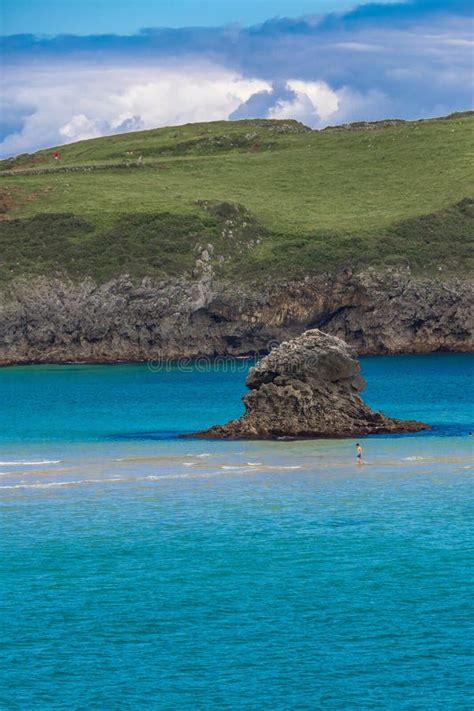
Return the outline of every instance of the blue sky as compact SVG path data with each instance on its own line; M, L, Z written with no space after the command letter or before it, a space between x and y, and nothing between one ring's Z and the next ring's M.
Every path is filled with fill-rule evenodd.
M472 107L473 28L471 0L415 0L363 3L316 0L219 0L10 0L2 0L2 61L0 120L0 155L5 156L106 134L198 121L262 117L297 119L315 128L343 122L397 117L411 119L445 114Z
M356 3L349 0L2 0L3 11L2 34L52 34L71 33L80 35L109 33L132 34L145 27L164 27L217 26L237 22L244 25L253 25L275 16L298 16L319 14L349 8Z

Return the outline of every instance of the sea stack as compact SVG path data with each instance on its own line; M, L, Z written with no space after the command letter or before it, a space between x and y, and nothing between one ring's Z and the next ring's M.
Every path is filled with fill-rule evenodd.
M340 339L313 329L290 341L282 343L250 369L246 381L250 391L243 399L246 411L239 419L198 432L191 436L205 438L228 439L328 438L361 436L371 434L413 432L430 428L425 423L395 419L370 409L362 400L359 393L364 389L365 382L360 374L360 366L354 350Z

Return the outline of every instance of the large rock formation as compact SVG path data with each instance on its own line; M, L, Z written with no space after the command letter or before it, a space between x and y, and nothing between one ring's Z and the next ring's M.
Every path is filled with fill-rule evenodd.
M244 397L246 412L240 419L199 432L192 436L207 438L258 439L270 439L283 437L312 438L350 437L381 433L411 432L430 428L421 422L398 420L373 411L363 402L359 394L365 384L360 374L360 367L352 349L340 339L314 329L289 342L281 344L249 371L246 383L251 392Z
M209 264L209 254L203 250L195 277L163 280L148 278L135 282L125 275L100 286L90 279L75 282L59 278L33 277L8 283L0 289L0 364L34 362L92 362L143 361L155 359L222 355L236 356L267 352L273 343L298 336L307 328L318 328L342 338L363 354L474 350L472 314L474 291L471 281L448 277L414 277L407 268L373 269L357 272L349 270L291 281L268 280L260 283L233 283L215 277Z

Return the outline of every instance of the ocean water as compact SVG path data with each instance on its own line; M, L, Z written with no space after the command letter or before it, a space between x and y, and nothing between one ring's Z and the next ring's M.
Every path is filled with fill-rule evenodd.
M288 442L214 442L177 439L177 435L240 415L247 361L225 361L210 368L203 363L156 371L144 365L11 367L0 370L0 709L54 709L390 709L473 709L473 700L473 437L473 355L436 354L425 356L391 356L362 358L367 403L394 416L417 418L433 424L432 432L363 439L365 466L356 466L353 440Z

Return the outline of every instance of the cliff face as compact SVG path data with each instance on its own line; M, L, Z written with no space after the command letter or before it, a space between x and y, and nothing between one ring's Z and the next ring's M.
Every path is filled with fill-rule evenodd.
M361 354L427 352L439 350L468 351L474 347L472 314L474 288L469 282L451 278L414 278L407 270L391 269L380 272L373 270L356 273L347 270L334 276L323 275L290 282L253 285L233 284L215 279L204 258L194 279L159 281L147 278L137 284L124 276L99 286L89 279L76 283L65 280L40 278L15 281L4 287L0 294L0 363L51 362L95 362L136 361L166 358L224 355L236 356L269 351L272 345L296 336L306 329L316 327L345 340Z
M246 411L242 418L195 433L194 437L225 439L272 439L282 437L308 438L325 437L347 437L381 433L410 432L430 428L422 423L398 420L373 411L363 402L359 394L365 384L360 374L360 367L352 349L340 339L313 328L292 341L284 342L250 369L246 382L251 391L243 399Z

